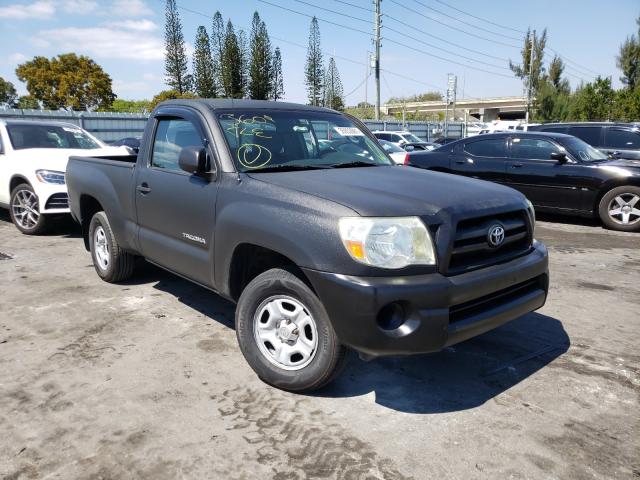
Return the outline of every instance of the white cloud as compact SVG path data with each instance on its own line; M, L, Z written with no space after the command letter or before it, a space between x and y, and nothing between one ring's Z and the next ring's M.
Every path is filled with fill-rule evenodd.
M99 5L96 1L90 0L62 0L60 4L63 10L68 13L77 14L87 14L96 11Z
M17 19L15 20L44 18L51 17L55 12L55 5L50 1L46 0L42 0L26 4L14 4L2 7L0 7L0 18Z
M14 54L10 54L7 58L7 63L10 65L16 65L22 63L27 60L27 56L21 53L12 53Z
M106 25L112 28L120 28L137 31L144 32L149 32L158 29L158 25L152 21L145 19L140 20L124 20L117 22L112 22Z
M162 38L150 34L146 31L127 30L123 28L93 27L82 28L78 27L68 27L70 28L53 29L41 31L33 41L46 43L60 51L76 51L96 58L117 59L130 59L139 61L160 60L164 57L164 44Z
M120 15L126 15L129 17L135 17L152 16L154 13L146 4L143 0L115 0L112 7L113 13Z

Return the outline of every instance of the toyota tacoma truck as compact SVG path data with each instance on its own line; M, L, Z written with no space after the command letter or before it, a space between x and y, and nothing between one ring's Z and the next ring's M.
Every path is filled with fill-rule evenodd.
M240 350L261 380L288 391L308 391L325 385L337 375L351 348L364 358L434 352L487 331L544 305L548 289L548 261L546 248L534 239L534 211L525 197L513 189L483 181L395 165L371 133L358 119L323 108L253 100L175 100L161 103L150 116L137 157L71 157L66 174L72 215L81 224L86 248L90 251L97 274L107 282L121 282L132 275L137 256L236 302L235 324Z

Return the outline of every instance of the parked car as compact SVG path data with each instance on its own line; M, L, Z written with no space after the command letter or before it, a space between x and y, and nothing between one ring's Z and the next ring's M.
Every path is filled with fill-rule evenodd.
M438 146L430 142L426 142L422 140L413 133L406 131L373 131L373 135L380 140L384 140L393 143L406 150L432 150Z
M109 147L76 125L69 123L48 121L0 120L0 207L8 209L13 223L24 234L42 234L57 215L69 213L65 174L66 165L70 155L127 155L126 151L122 148Z
M437 145L436 149L437 148L455 141L459 139L459 137L439 137L435 139L434 138L433 143Z
M140 146L142 136L138 137L126 137L109 143L109 145L114 147L119 146L125 146L133 150L133 153L138 153Z
M71 157L67 175L72 215L81 224L86 248L90 250L97 274L107 282L123 281L132 275L136 255L237 302L235 326L240 348L251 366L265 382L293 391L310 390L328 383L339 371L349 346L365 357L431 352L475 336L542 306L548 291L547 249L533 239L533 212L523 194L488 182L396 166L361 122L332 110L281 102L222 100L174 100L161 103L150 115L139 157ZM350 142L368 155L321 147L318 139Z
M524 130L524 124L519 121L494 120L486 124L484 128L479 131L479 134L483 134L514 130Z
M586 122L577 122L575 123L551 123L529 126L528 131L537 131L569 134L579 138L613 158L640 160L640 123Z
M405 150L394 143L384 140L379 140L380 144L387 153L393 159L396 164L408 164L409 162L408 158L410 154Z
M614 230L631 231L640 231L640 161L612 159L576 137L562 134L539 132L511 132L491 134L459 140L435 151L416 153L410 157L410 164L417 167L446 172L497 182L517 189L527 196L537 210L586 216L598 216L606 226Z

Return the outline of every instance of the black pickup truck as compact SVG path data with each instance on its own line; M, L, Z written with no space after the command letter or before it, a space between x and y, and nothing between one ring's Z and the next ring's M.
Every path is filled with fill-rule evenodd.
M236 331L241 350L249 364L265 382L293 391L311 390L327 383L339 372L349 347L366 357L433 352L482 333L543 306L548 292L548 263L546 247L534 240L534 211L524 196L512 189L482 181L395 165L365 126L356 119L327 109L283 103L242 100L178 100L161 103L152 113L137 157L72 157L66 170L71 213L80 224L99 277L114 283L132 275L137 255L237 303Z

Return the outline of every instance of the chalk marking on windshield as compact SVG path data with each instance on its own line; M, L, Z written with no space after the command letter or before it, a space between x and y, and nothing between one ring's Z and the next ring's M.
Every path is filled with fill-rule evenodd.
M272 160L272 154L270 150L258 144L242 144L237 151L237 158L240 164L249 169L257 169L265 166ZM256 153L252 152L254 148L258 152ZM265 157L264 161L262 161L264 156ZM261 161L261 163L256 163Z

